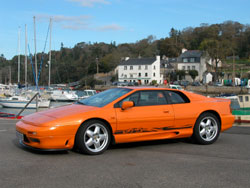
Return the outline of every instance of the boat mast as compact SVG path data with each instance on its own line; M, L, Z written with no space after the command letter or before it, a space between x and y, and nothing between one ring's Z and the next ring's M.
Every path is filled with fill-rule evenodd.
M35 23L36 25L35 20L35 16L33 17L34 21L34 47L35 53L34 51L35 61L35 77L36 75L35 81L37 89L38 91L38 82L37 78L38 80L37 69L37 64L36 49L36 27Z
M25 87L27 90L27 26L25 23Z
M48 61L49 65L49 74L48 87L50 87L51 77L51 44L52 30L52 18L50 18L50 39L49 52L50 50L49 55L49 63Z
M20 82L20 28L19 26L18 33L18 85Z

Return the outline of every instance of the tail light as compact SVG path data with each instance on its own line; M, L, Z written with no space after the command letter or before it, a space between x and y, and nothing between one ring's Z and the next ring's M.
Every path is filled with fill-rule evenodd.
M233 111L233 109L231 103L232 103L231 100L229 105L230 111L231 115Z

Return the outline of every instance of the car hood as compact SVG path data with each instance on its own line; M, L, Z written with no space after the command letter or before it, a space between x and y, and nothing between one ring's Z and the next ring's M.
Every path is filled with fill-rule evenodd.
M63 106L51 109L36 113L28 115L23 117L22 121L23 121L26 123L37 126L41 126L46 124L46 123L54 121L68 117L78 115L76 114L81 114L85 112L92 111L100 108L96 107L77 104L73 104L71 105Z

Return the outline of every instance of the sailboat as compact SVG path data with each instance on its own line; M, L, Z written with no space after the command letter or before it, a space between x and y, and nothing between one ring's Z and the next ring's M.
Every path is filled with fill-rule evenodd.
M0 105L7 108L24 108L26 105L30 100L38 91L30 93L30 96L28 96L28 94L27 90L23 93L23 96L17 95L11 96L13 97L5 98L0 100ZM49 108L50 104L50 100L44 99L43 100L40 96L38 99L38 100L37 104L36 101L32 101L27 107L28 108ZM25 24L25 85L27 89L27 29L26 25ZM18 83L20 83L20 29L19 27L18 38L18 42L19 46L18 53L19 51L18 60ZM37 81L38 83L37 76L37 63L36 66L36 85L38 90L38 86ZM35 61L36 59L36 42L35 44ZM34 29L35 27L35 16L34 18ZM50 22L50 26L51 28L51 24ZM38 104L38 106L35 105Z

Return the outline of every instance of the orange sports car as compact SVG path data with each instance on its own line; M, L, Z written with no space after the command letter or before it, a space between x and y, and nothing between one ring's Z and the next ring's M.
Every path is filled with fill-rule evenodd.
M216 141L219 136L220 132L232 127L234 121L234 117L231 113L230 104L230 100L214 98L210 98L185 91L162 88L153 88L130 87L126 88L115 88L104 91L86 99L81 100L71 105L51 109L26 116L16 124L16 133L20 143L25 146L45 150L75 149L82 153L93 154L101 154L107 149L110 143L119 143L166 139L192 137L198 144L211 144Z

